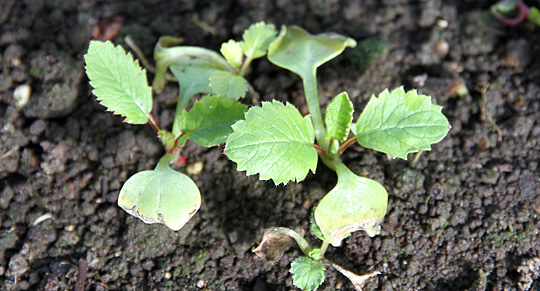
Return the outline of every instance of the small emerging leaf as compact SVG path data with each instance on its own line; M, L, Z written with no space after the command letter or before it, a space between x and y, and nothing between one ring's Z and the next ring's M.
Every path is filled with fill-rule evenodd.
M307 257L297 257L291 264L290 272L293 274L293 284L299 288L305 291L312 291L317 289L324 281L324 277L325 267L322 265L315 262L311 259Z
M258 174L261 180L272 179L276 184L287 183L292 180L301 181L306 177L309 171L315 172L318 159L317 152L313 146L314 138L314 131L309 117L302 117L299 111L291 104L286 105L277 101L270 102L263 102L261 107L251 107L245 115L245 120L238 121L233 126L233 133L227 138L225 151L228 157L236 163L239 171L246 170L247 175Z
M227 42L222 44L220 51L225 58L231 66L235 69L239 68L243 61L242 42L237 42L234 40L230 40Z
M214 71L210 77L210 84L209 84L212 89L213 93L217 94L224 97L228 97L238 99L244 97L247 91L246 80L241 76L237 75L233 75L232 73L224 71Z
M380 184L373 180L355 175L345 165L340 163L336 167L336 171L338 175L338 183L320 202L315 210L314 215L316 223L319 227L326 241L337 247L341 245L341 241L352 232L360 230L365 230L370 237L379 233L379 224L383 219L386 212L388 196L386 189Z
M248 58L253 59L261 57L265 55L268 48L270 44L276 37L276 33L275 26L271 24L266 24L263 22L259 22L250 26L243 34L243 44L242 49L244 53Z
M274 42L271 43L268 50L268 57L269 61L278 66L289 70L297 74L304 80L313 76L317 68L342 53L346 47L354 47L357 43L352 39L341 35L328 33L328 34L311 35L302 29L296 26L288 27L283 26L280 33Z
M130 54L126 54L122 47L113 45L110 41L104 42L93 40L89 46L88 53L84 56L86 65L85 68L91 84L94 88L93 93L97 96L97 100L115 114L120 115L125 117L125 122L133 124L144 124L148 122L148 117L152 109L152 97L151 88L147 85L146 73L133 58Z
M160 130L158 133L158 137L161 141L166 147L173 148L175 145L175 137L173 133L164 130Z
M349 98L347 93L344 92L337 95L328 106L326 112L325 116L325 120L327 131L326 140L334 139L340 142L345 141L348 137L353 117L353 105Z
M149 170L140 172L129 178L123 186L118 197L118 205L130 214L141 219L146 223L150 224L155 223L162 223L174 230L178 230L182 228L197 211L200 207L201 199L199 190L195 183L187 176L170 168L168 164L175 156L171 154L167 154L160 161L154 170Z
M419 95L413 90L405 92L402 86L390 92L386 89L377 97L373 96L360 116L353 129L357 140L362 146L386 153L394 157L406 159L408 153L431 149L431 144L441 141L447 134L450 128L448 121L441 111L442 107L431 103L431 96Z
M177 144L180 148L189 139L202 146L209 147L224 143L228 135L232 133L232 124L244 118L244 113L247 109L247 106L239 103L236 103L234 99L216 96L205 96L195 103L189 112L183 110L180 116L175 119L178 128L183 134Z

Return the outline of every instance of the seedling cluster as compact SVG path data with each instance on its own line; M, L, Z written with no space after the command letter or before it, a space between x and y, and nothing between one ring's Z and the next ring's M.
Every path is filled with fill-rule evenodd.
M319 159L338 174L338 184L319 202L313 213L312 231L322 242L320 248L314 248L301 236L289 228L273 228L267 231L260 247L254 251L262 255L277 244L271 242L283 235L293 237L305 255L294 260L291 266L294 284L304 290L315 290L324 280L325 267L331 266L349 278L359 288L362 281L373 274L358 276L325 259L324 255L329 245L338 246L353 232L364 229L370 237L378 234L386 212L388 195L384 187L376 181L355 175L339 158L353 142L404 160L411 151L427 150L446 136L450 127L439 106L432 104L430 97L399 88L372 97L357 120L353 121L353 105L347 93L339 93L329 104L323 118L317 87L317 68L357 44L353 39L337 34L312 35L297 27L282 27L279 35L273 25L260 22L249 27L244 33L241 41L229 40L221 45L221 54L201 47L177 46L177 39L163 36L156 46L154 57L157 63L153 89L158 91L164 88L167 70L171 70L181 86L172 131L163 130L152 116L152 88L147 85L145 71L120 47L108 42L92 41L85 57L87 73L97 98L109 111L125 117L125 122L135 124L150 123L167 151L154 170L140 172L129 178L120 191L118 203L124 210L148 223L162 223L174 230L180 229L199 209L201 201L199 189L189 177L170 168L168 164L177 157L188 140L205 147L217 146L224 143L226 156L237 164L237 169L249 175L258 174L261 180L272 180L276 184L304 180L310 171L315 173ZM249 108L238 102L251 88L244 76L252 60L266 55L271 63L296 73L302 78L309 115L303 116L292 104L273 101ZM201 93L206 95L193 103L191 110L185 110L194 95Z

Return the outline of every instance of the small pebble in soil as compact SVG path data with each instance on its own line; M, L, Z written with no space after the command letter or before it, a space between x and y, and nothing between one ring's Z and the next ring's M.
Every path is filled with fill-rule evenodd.
M198 174L202 172L204 168L204 163L201 161L197 161L199 162L192 163L187 166L187 171L190 175L194 175Z
M206 282L203 280L198 280L196 284L197 287L200 288L204 288L206 286Z

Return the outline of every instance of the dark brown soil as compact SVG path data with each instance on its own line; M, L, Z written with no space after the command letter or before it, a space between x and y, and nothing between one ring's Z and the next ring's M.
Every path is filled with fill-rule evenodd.
M119 189L131 174L154 167L163 151L149 126L130 126L105 111L91 95L82 60L94 28L121 15L123 27L113 41L122 45L124 36L131 35L148 57L161 34L182 36L187 44L217 49L228 38L240 39L242 31L250 24L262 20L279 26L296 24L313 33L332 31L361 40L371 37L390 43L388 54L364 70L351 51L319 69L320 90L326 98L348 90L359 112L373 93L403 85L433 96L434 101L443 106L453 128L444 140L420 156L417 162L388 159L385 155L355 146L345 154L344 161L357 173L379 180L389 190L389 206L381 235L371 238L359 231L346 240L342 247L329 249L328 258L361 275L375 269L383 273L367 282L364 290L529 290L540 290L540 177L540 29L529 23L514 27L503 26L489 15L491 1L393 0L233 1L140 1L2 0L0 15L0 224L0 290L295 290L287 268L300 251L292 247L274 266L256 258L250 249L258 244L266 227L283 226L303 230L311 242L319 244L309 232L309 219L312 208L337 181L333 173L322 165L302 183L277 186L237 171L219 148L206 149L190 144L185 150L189 163L204 162L204 171L192 176L204 195L201 209L182 230L175 232L161 225L147 225L123 212L116 204ZM247 98L248 105L273 98L303 106L300 78L263 60L257 61L248 77L261 98ZM162 126L171 126L177 85L169 84L165 93L155 96L155 112ZM330 269L320 290L354 290L350 281ZM17 86L31 85L31 97L24 108L18 109L13 95ZM461 82L467 86L471 95L458 97L452 89ZM34 225L37 218L49 218Z

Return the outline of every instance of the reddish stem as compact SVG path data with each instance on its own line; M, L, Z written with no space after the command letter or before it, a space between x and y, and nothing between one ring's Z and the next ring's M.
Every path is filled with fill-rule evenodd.
M356 141L356 136L353 136L344 142L340 147L338 152L340 155L351 145Z
M524 2L520 1L516 4L517 12L518 10L518 14L515 18L510 18L504 17L499 20L506 25L511 26L516 26L523 22L529 15L530 13L530 9Z
M324 158L329 159L326 153L318 144L314 143L313 142L313 147L315 148L318 153L319 154L323 156Z
M161 130L161 129L158 123L155 119L152 114L148 114L147 117L149 118L149 122L154 131L159 135L159 133Z

